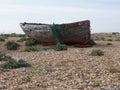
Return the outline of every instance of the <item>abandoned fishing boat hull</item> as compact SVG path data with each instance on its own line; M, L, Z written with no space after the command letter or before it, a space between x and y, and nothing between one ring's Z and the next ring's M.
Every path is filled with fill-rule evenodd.
M64 26L63 30L60 31L62 41L65 43L77 43L75 44L85 43L89 41L90 39L90 22L89 20L85 20L85 21L76 22L72 23L60 24L58 25ZM53 36L51 29L52 24L48 24L36 23L20 23L20 25L22 29L28 37L32 38L33 39L42 44L55 44L56 42L54 37Z

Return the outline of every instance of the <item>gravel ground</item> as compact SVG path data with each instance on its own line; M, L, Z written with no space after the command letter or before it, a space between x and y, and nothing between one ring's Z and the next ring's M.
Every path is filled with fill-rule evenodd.
M116 68L120 71L120 42L115 41L109 42L113 44L111 45L107 45L108 41L97 41L97 45L94 46L89 48L79 48L69 47L67 51L59 51L59 52L52 50L45 51L31 52L24 52L22 51L24 47L24 43L21 43L21 48L20 46L19 50L13 51L9 51L4 48L4 42L0 42L0 51L3 52L17 60L21 59L21 58L26 60L26 61L32 65L32 67L28 68L21 68L9 70L1 70L0 68L0 90L120 90L120 72L112 73L109 71L111 66ZM104 51L106 53L102 56L91 56L90 53L93 49L100 49ZM14 40L14 38L11 39Z

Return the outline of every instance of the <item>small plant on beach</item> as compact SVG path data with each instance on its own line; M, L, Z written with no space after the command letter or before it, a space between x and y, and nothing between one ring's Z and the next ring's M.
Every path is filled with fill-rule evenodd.
M27 40L27 38L23 37L18 40L16 41L19 42L23 42Z
M10 56L6 56L5 54L0 52L0 61L8 61L12 59Z
M0 52L0 61L3 61L3 59L5 56L5 54Z
M13 41L8 41L5 45L8 50L17 50L20 45Z
M27 63L24 59L20 59L17 63L18 67L16 68L25 67L30 67L31 65Z
M1 64L0 67L6 69L13 69L23 67L28 67L32 66L25 61L21 59L17 62L17 61L13 59L9 59L11 60L4 62L6 63Z
M108 39L108 41L114 41L112 39Z
M29 41L28 39L25 43L25 46L31 46L35 45L35 41L31 39Z
M2 36L4 36L8 38L9 36L10 38L10 34L2 34Z
M112 35L107 36L110 37L112 37Z
M107 43L107 45L112 45L112 43Z
M0 65L1 68L8 69L13 69L23 67L30 67L31 65L26 62L27 61L20 59L17 63L17 61L13 59L10 59L4 63Z
M25 34L16 34L17 37L25 37Z
M95 41L91 39L88 43L88 44L92 45L96 45L96 42Z
M44 69L46 73L50 73L54 71L53 70L52 67L48 66L45 66Z
M119 32L112 32L112 36L113 35L119 34Z
M103 37L100 38L102 39L100 40L105 41L105 38Z
M25 37L25 34L20 34L12 33L10 34L3 34L4 36L11 37Z
M99 87L100 85L100 81L96 80L95 82L94 80L92 86L95 87Z
M56 51L60 51L67 50L67 46L63 44L57 44L54 49Z
M26 52L37 51L47 51L51 49L52 48L37 48L32 46L29 46L25 47L24 51Z
M56 66L61 67L62 66L63 67L67 67L68 66L68 62L66 61L61 61L57 64L56 65Z
M26 60L21 59L18 61L14 60L13 58L2 53L0 53L0 59L1 61L5 61L5 63L0 64L0 68L7 69L13 69L23 67L28 67L32 66L25 61Z
M112 65L109 69L109 72L112 73L116 73L120 72L120 70L116 68L113 66Z
M17 63L14 59L10 59L4 63L0 65L1 68L8 69L12 69L17 67Z
M91 54L89 55L96 56L100 56L104 55L104 52L102 50L98 49L99 50L92 50Z
M0 34L0 38L4 39L4 40L9 38L3 34Z

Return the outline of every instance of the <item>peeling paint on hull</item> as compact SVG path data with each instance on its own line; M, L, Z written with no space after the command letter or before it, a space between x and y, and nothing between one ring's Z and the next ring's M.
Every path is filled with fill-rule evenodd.
M63 28L65 29L60 31L61 35L61 38L64 43L73 43L78 44L85 43L90 40L90 21L88 20L84 20L86 21L81 21L72 23L60 24L58 25L62 25L66 26ZM55 40L52 34L50 26L53 24L49 24L35 23L20 23L20 25L22 29L25 33L28 36L33 39L42 44L55 44Z

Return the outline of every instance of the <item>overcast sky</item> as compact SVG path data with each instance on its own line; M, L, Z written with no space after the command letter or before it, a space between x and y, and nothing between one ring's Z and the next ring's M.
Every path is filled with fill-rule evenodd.
M90 20L91 22L92 33L103 32L120 32L120 0L0 0L0 33L23 33L23 32L19 25L20 22L25 22L44 23L66 23L79 21L84 20Z

